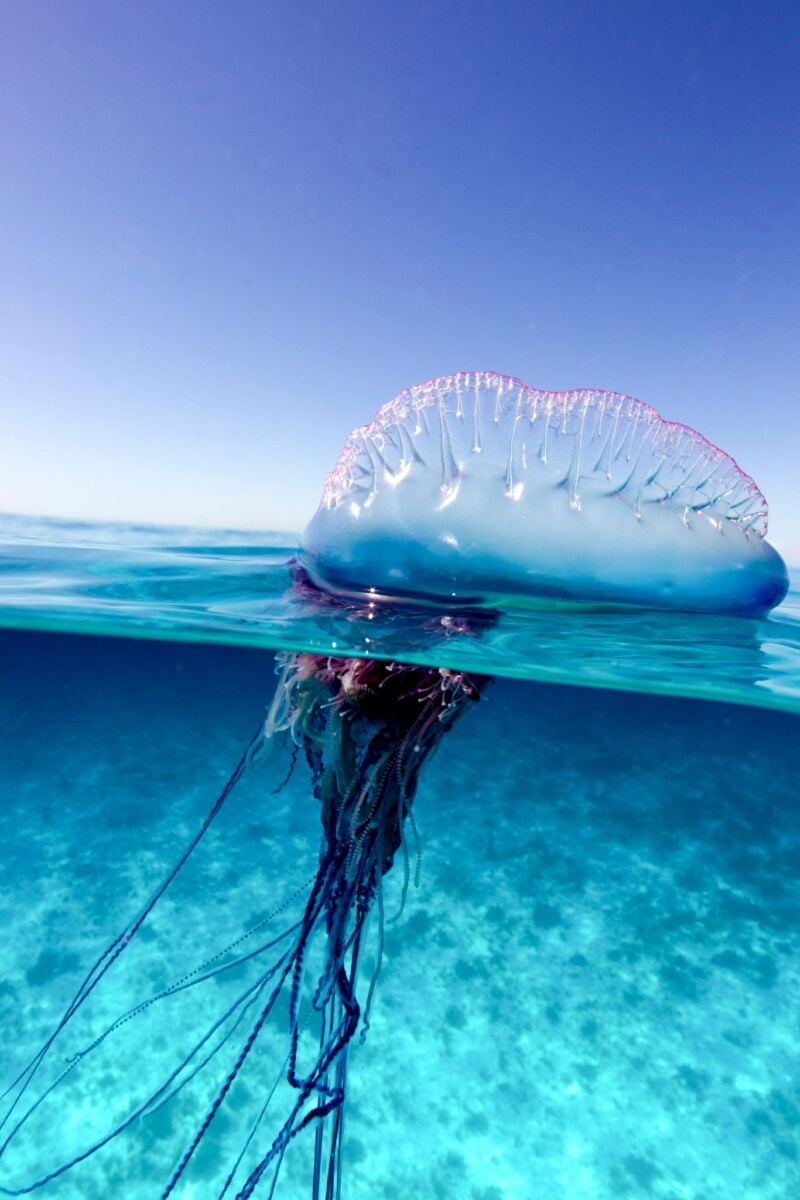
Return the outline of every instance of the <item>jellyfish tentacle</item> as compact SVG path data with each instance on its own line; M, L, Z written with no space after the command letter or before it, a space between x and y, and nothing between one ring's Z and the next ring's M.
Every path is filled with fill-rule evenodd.
M408 848L408 840L405 833L405 819L410 816L410 811L405 808L401 814L400 840L403 857L403 880L400 901L397 912L386 922L392 924L398 921L404 912L411 878L409 849Z
M383 963L385 939L385 916L382 878L377 882L376 896L378 911L378 941L376 951L376 963L369 984L364 1010L361 1035L360 1041L363 1045L370 1027L371 1012L378 981Z
M87 1056L112 1034L131 1020L140 1015L157 1002L201 984L260 956L266 951L283 941L299 928L301 922L295 922L275 937L246 953L203 973L203 968L212 963L227 952L228 948L220 952L167 987L129 1009L117 1018L85 1048L70 1057L69 1062L76 1063ZM233 943L235 945L255 931L251 930Z
M110 1131L82 1151L31 1183L15 1189L0 1185L0 1195L23 1196L38 1190L99 1151L142 1117L157 1111L164 1099L170 1099L209 1062L237 1028L247 1009L279 969L283 968L281 979L271 995L269 1003L273 1005L280 991L291 964L290 951L287 951L267 973L248 987L215 1022L159 1087ZM185 1068L237 1008L244 1009L233 1026L195 1069L170 1092L170 1087ZM0 1149L2 1154L11 1140L52 1088L48 1088L44 1094L20 1120Z
M237 1195L236 1200L248 1200L258 1183L275 1159L283 1156L289 1143L313 1121L323 1119L343 1102L343 1096L338 1093L323 1101L301 1116L302 1108L330 1067L346 1048L357 1028L360 1010L351 987L346 969L342 965L337 978L337 991L345 1012L336 1026L335 1036L331 1037L308 1077L304 1080L297 1099L290 1113L268 1151L252 1171ZM360 937L360 929L351 953L357 956Z
M217 1200L223 1200L233 1182L235 1176L262 1122L271 1101L284 1075L286 1067L285 1059L276 1075L273 1083L265 1098L261 1108L252 1124L244 1143L237 1157L226 1178L221 1190L218 1195Z
M276 796L280 794L288 785L294 773L298 759L299 747L293 741L290 753L290 759L287 771L281 782L271 791L271 795Z
M204 1058L199 1059L191 1071L178 1081L171 1090L167 1090L172 1080L157 1090L149 1100L145 1111L142 1115L149 1116L162 1108L168 1103L204 1069L230 1039L239 1027L250 1009L256 1002L268 984L282 966L290 951L283 955L258 980L242 993L220 1020L215 1023L201 1041L183 1061L179 1070L184 1070L192 1058L211 1036L238 1007L241 1011L232 1025L220 1038Z
M324 1124L318 1123L315 1134L314 1157L312 1179L312 1200L319 1200L319 1190L321 1175L324 1132ZM319 1045L319 1053L322 1054L326 1041L326 1031L328 1024L328 1006L326 1005L321 1011ZM327 1084L327 1075L325 1081Z
M288 907L290 903L310 887L315 876L312 876L289 896L248 929L239 935L224 947L173 982L153 995L133 1006L119 1016L87 1047L69 1058L70 1062L80 1060L120 1027L146 1010L158 1001L214 978L259 956L284 940L299 927L299 921L285 928L280 934L250 951L236 957L228 962L209 970L215 963L251 937Z
M408 820L415 838L415 844L416 858L414 876L414 887L419 888L420 884L422 861L422 843L413 812L409 811L408 816Z
M115 937L98 958L83 980L55 1027L44 1043L0 1096L1 1101L18 1089L5 1114L0 1121L0 1131L6 1126L57 1038L130 943L205 835L249 765L261 751L263 736L260 728L250 741L229 778L200 827L174 865L139 911L136 917ZM1 1158L8 1144L7 1138L0 1146Z
M325 891L324 886L328 876L328 864L322 864L307 904L299 937L293 950L288 957L277 984L248 1034L236 1060L226 1076L205 1116L180 1160L159 1199L167 1200L176 1186L248 1057L289 975L297 972L297 962L301 961L310 936L315 926L324 898Z
M296 1040L299 1035L299 1023L297 1017L297 999L302 978L302 966L307 947L325 903L331 864L324 858L319 869L301 921L299 935L294 947L287 955L287 960L276 986L251 1029L237 1058L219 1089L211 1105L174 1171L160 1199L166 1200L176 1186L248 1057L287 979L292 976L290 992L290 1021L292 1028L292 1039L288 1060L291 1077L293 1060L296 1055Z
M312 1200L341 1200L342 1156L349 1047L360 1026L367 1033L382 963L386 916L383 880L401 848L404 860L403 904L411 875L405 824L410 818L420 768L483 684L463 674L431 668L288 654L281 659L278 688L265 723L247 749L205 823L174 868L90 974L51 1039L12 1085L9 1119L64 1024L73 1016L166 890L247 766L284 732L292 739L292 764L303 756L310 767L313 794L319 803L323 835L316 873L310 881L227 946L112 1021L68 1063L65 1071L20 1114L0 1150L0 1154L67 1074L112 1034L157 1002L251 962L258 963L256 976L224 1010L157 1087L102 1136L62 1164L21 1189L0 1188L1 1195L20 1196L34 1192L100 1150L139 1119L158 1112L228 1048L207 1107L161 1191L161 1200L171 1197L233 1088L282 994L288 1005L287 1054L226 1177L219 1197L227 1197L246 1161L281 1078L293 1089L293 1099L269 1144L255 1152L255 1161L237 1191L237 1200L246 1200L264 1181L267 1200L273 1195L289 1145L305 1128L316 1125ZM247 950L243 943L303 892L307 892L299 920ZM366 936L376 937L376 954L363 1008L357 996L358 967ZM319 1013L319 1040L308 1062L305 1032ZM308 973L321 942L324 956L311 982Z

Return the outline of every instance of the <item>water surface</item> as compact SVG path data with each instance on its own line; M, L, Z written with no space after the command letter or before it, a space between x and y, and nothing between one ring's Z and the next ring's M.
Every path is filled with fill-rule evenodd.
M509 606L491 627L465 631L433 614L377 604L373 609L346 603L328 609L296 597L291 586L292 539L284 534L88 525L8 517L0 519L0 626L220 643L348 656L377 657L479 671L498 676L708 698L800 712L800 581L795 573L787 600L767 618L757 620L649 612L579 611L565 607L522 612Z

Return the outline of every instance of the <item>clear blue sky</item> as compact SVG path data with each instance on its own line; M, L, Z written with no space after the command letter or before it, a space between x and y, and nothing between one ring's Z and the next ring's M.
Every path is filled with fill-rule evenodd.
M628 391L722 444L757 479L771 502L773 540L796 562L800 554L800 4L728 0L487 2L211 0L5 0L0 54L0 510L299 530L317 504L323 479L349 429L405 385L461 369L494 368L551 389L588 385Z

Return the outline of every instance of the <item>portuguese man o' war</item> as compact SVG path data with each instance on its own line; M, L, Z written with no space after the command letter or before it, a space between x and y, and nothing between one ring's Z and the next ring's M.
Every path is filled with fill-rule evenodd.
M69 1159L42 1166L28 1182L2 1180L0 1196L36 1193L126 1132L146 1138L148 1120L198 1075L209 1080L209 1097L159 1195L166 1200L191 1172L196 1151L255 1059L254 1051L266 1028L285 1021L285 1056L270 1078L255 1080L262 1095L242 1144L232 1146L218 1197L274 1196L290 1144L306 1129L314 1140L307 1194L314 1200L341 1200L348 1049L357 1033L366 1033L380 970L384 930L383 879L392 868L402 870L404 904L418 842L413 808L422 768L453 726L485 693L490 680L468 671L289 651L278 656L279 683L267 716L198 831L152 895L99 956L46 1041L17 1072L4 1094L0 1120L0 1161L50 1100L56 1101L87 1059L151 1007L230 972L251 971L247 985L154 1088ZM498 373L463 373L409 389L379 411L372 423L351 433L324 490L319 510L306 529L294 568L296 595L341 608L343 621L376 616L395 602L427 606L427 627L478 637L508 604L605 604L749 615L764 614L785 596L788 575L779 554L765 541L767 512L763 494L730 457L685 426L674 425L629 396L602 392L543 393ZM321 853L295 921L267 938L262 930L284 910L284 904L195 968L98 1029L65 1061L62 1035L139 933L245 774L276 747L288 752L287 782L299 760L306 763L321 821ZM367 941L374 966L364 974ZM283 1110L275 1111L278 1082Z
M785 597L789 581L782 559L766 541L767 505L758 487L729 456L689 427L663 420L655 410L624 394L589 390L551 392L534 389L514 378L490 372L457 374L408 389L380 409L371 424L352 431L328 480L320 508L303 535L302 563L317 585L351 595L369 591L461 604L503 605L555 599L746 615L765 614Z

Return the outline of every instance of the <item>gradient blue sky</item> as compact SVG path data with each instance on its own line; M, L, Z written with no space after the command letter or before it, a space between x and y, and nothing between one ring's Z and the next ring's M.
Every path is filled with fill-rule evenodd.
M300 529L317 504L323 479L348 431L403 386L455 370L493 367L549 389L588 385L628 391L721 444L755 477L770 500L772 541L800 563L800 6L796 3L682 2L303 2L299 0L119 0L5 0L0 60L0 510L70 516Z

